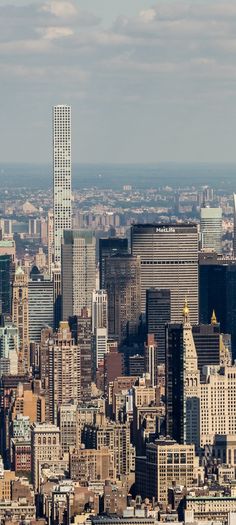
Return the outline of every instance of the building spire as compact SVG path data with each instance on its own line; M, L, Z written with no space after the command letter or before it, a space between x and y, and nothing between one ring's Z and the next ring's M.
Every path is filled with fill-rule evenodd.
M215 310L213 310L211 320L211 325L215 325L217 324L217 320Z
M183 320L184 324L189 323L189 309L187 297L185 297L185 301L183 309Z

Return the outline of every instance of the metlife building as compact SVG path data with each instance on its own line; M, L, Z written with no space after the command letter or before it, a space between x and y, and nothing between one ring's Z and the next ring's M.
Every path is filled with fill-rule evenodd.
M198 230L196 224L137 224L132 226L131 233L131 245L132 255L141 257L141 288L142 310L145 313L146 301L146 290L151 288L166 289L170 289L171 297L171 322L182 322L182 312L185 299L187 297L190 310L190 320L192 324L197 324L199 315L198 308L199 302L198 298L199 294L198 275Z

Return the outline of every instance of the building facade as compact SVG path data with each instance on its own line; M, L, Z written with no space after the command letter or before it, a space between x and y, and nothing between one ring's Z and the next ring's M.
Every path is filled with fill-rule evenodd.
M61 244L64 230L71 229L72 225L71 182L71 107L67 105L58 105L53 107L53 195L53 205L54 227L54 263L61 264Z
M197 354L194 342L190 320L190 312L186 301L183 311L183 322L180 324L168 324L166 330L166 426L167 434L174 438L178 443L187 444L194 443L198 448L200 444L200 373L198 369Z
M54 321L54 293L53 282L45 279L40 275L36 277L29 280L28 287L29 320L29 338L31 342L40 343L41 337L41 332L44 328L48 327L53 327Z
M105 289L105 277L104 273L105 269L105 258L110 257L117 254L123 255L128 254L128 239L115 237L111 237L109 238L99 239L99 271L100 285L100 289Z
M201 239L201 249L204 251L213 251L218 254L222 253L222 208L217 208L206 207L201 209L200 227Z
M81 309L86 308L91 310L92 300L92 293L96 286L96 271L95 256L96 242L92 232L85 230L64 230L62 249L62 319L67 321L70 316L81 315Z
M49 377L49 402L50 420L52 424L57 422L59 407L63 404L68 403L73 401L79 403L81 400L81 355L79 346L74 344L69 327L68 322L61 322L59 328L58 332L54 334L53 338L48 340Z
M17 267L13 284L12 314L13 323L14 323L18 330L20 346L19 347L19 370L25 373L29 370L30 364L30 351L29 328L29 310L28 287L28 278L21 267Z
M49 460L59 461L61 449L60 448L60 431L58 427L54 425L46 424L42 424L34 423L32 426L31 438L32 456L32 479L35 491L37 492L39 488L40 484L40 462L45 462Z
M140 273L141 269L140 262L140 257L125 255L122 256L117 255L105 258L105 285L108 296L108 333L109 337L116 339L120 344L128 340L131 340L137 336L140 314L141 316L141 290Z
M146 291L146 330L147 334L153 334L157 348L157 354L158 364L165 363L165 325L171 321L171 293L169 289L159 289L153 288Z
M193 224L135 224L131 230L131 248L133 256L139 256L141 261L141 287L142 309L144 314L146 306L146 290L152 288L159 288L170 289L171 297L171 322L181 322L181 317L182 307L186 296L191 307L190 319L191 323L198 323L198 232L197 225Z

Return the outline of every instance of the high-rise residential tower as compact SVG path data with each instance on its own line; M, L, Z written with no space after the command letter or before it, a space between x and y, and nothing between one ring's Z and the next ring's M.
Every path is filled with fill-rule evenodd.
M81 315L82 308L88 308L91 312L92 298L92 294L96 284L96 267L95 258L96 242L92 232L88 230L66 230L63 235L62 256L62 319L67 320L70 316Z
M181 316L182 306L186 296L191 304L190 319L192 324L198 324L198 232L197 225L193 224L137 224L132 227L131 232L131 244L133 256L140 256L141 262L141 287L142 311L145 312L146 300L146 290L150 288L159 288L170 289L171 297L171 322L181 322Z
M206 207L201 209L200 229L201 237L201 249L204 251L213 251L219 254L222 252L222 208L217 208Z
M53 210L54 220L54 262L59 265L61 261L61 243L63 235L63 231L71 229L72 225L71 185L71 107L67 105L58 105L53 107L53 172L54 194Z

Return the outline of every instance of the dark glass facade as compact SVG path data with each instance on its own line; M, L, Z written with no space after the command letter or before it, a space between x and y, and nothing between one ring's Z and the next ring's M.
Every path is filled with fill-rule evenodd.
M105 289L105 258L110 257L117 254L122 255L128 254L128 239L124 238L111 238L99 239L99 267L100 285L100 289Z
M10 255L1 255L0 258L0 314L11 314L11 279L12 263L12 259Z
M166 325L166 434L174 439L179 443L184 443L185 408L184 397L184 360L183 337L183 324L171 324Z
M146 328L147 334L154 334L154 339L157 344L157 356L158 364L165 363L165 325L171 321L171 294L169 289L163 289L151 288L146 291Z
M209 257L200 261L199 275L200 289L200 322L207 325L210 321L213 309L215 311L217 320L220 324L221 332L231 334L232 348L233 357L236 358L236 260L231 260L227 261L214 259Z
M198 359L198 368L202 375L202 368L206 365L220 365L220 325L218 322L217 324L205 325L195 325L192 327L192 331Z

